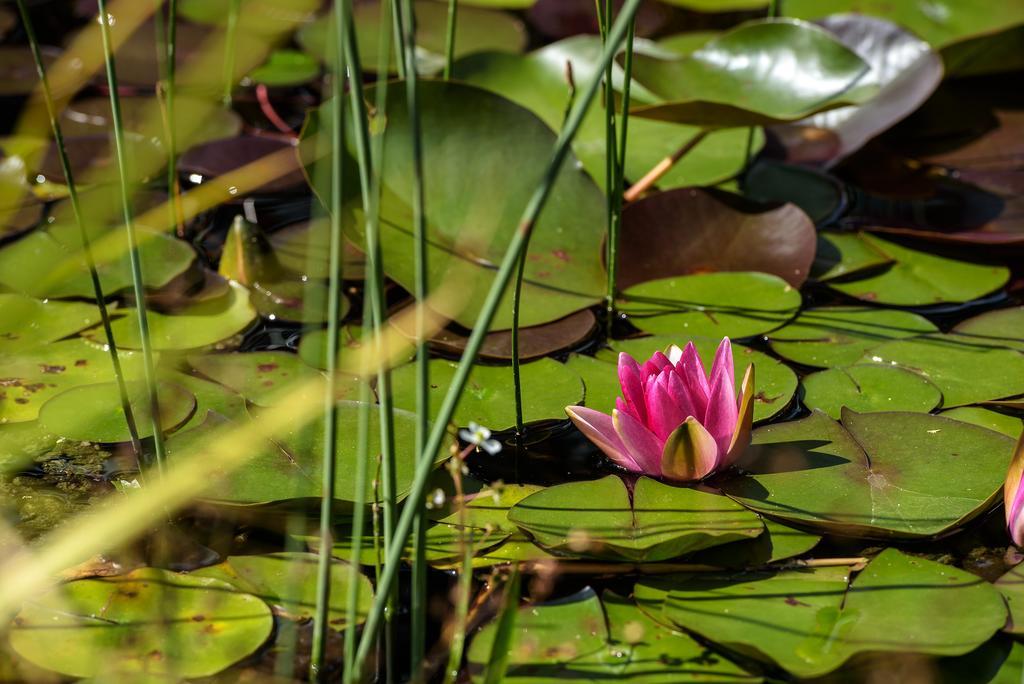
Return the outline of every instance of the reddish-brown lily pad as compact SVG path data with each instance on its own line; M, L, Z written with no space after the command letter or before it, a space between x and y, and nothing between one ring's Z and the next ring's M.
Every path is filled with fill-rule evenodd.
M776 275L798 288L807 278L816 251L816 235L814 225L804 212L791 203L772 209L730 199L728 195L691 188L684 188L656 194L630 205L624 212L617 283L620 290L645 281L675 276L718 271L757 271Z

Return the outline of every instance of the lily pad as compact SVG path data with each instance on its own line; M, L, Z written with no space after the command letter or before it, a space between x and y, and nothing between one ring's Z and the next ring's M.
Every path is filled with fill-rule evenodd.
M514 684L567 679L583 682L599 682L609 677L638 684L677 684L708 681L753 682L760 678L748 674L735 664L688 636L659 624L643 614L633 601L606 590L601 599L588 587L578 593L559 601L531 605L519 609L508 648L508 668L502 681ZM480 672L490 659L498 625L493 622L483 628L474 638L467 655L474 672ZM483 681L478 675L473 681Z
M723 272L719 273L705 273L654 280L630 287L622 295L620 309L638 329L657 335L696 336L746 338L773 330L791 319L800 307L801 299L799 291L777 276L752 272Z
M854 654L865 652L913 652L934 655L962 655L985 643L1002 624L1005 610L993 586L962 570L888 549L873 559L847 588L841 574L820 570L799 572L725 577L694 575L682 580L683 587L670 590L663 612L676 624L732 649L776 663L798 677L812 677L833 671ZM963 610L949 611L951 598ZM760 616L755 622L748 619L749 615Z
M881 17L905 27L937 48L942 49L944 58L955 57L975 59L987 49L987 42L1000 33L1024 23L1024 6L1011 2L999 13L991 13L991 6L982 0L932 0L924 5L912 0L900 0L893 2L886 0L787 0L786 13L800 18L811 19L844 12L854 12ZM951 63L947 62L947 70L954 71L958 66L958 59Z
M1001 309L984 313L962 322L954 327L953 332L974 344L1009 348L1024 352L1024 307L1013 307L1005 309Z
M638 479L631 497L623 481L615 474L595 481L568 483L547 488L524 499L514 506L508 514L509 520L525 530L543 547L591 557L638 562L653 562L674 558L706 548L760 535L764 529L760 519L726 498L689 488L673 487L645 477Z
M190 577L210 577L231 584L239 590L258 597L272 606L277 614L292 620L305 620L314 618L316 604L318 555L307 553L284 552L261 555L232 555L220 564L189 573ZM349 583L349 564L334 559L331 564L331 590L328 618L331 628L337 630L345 629ZM373 601L373 588L368 578L360 574L358 580L358 603L357 620L360 625L365 620L366 613Z
M304 282L300 280L283 281L258 282L251 285L251 302L260 314L272 321L276 320L308 324L318 324L327 322L327 311L328 289L326 283L314 281ZM340 317L344 317L350 309L350 301L341 294Z
M312 499L321 497L322 462L324 426L322 418L288 430L274 437L274 441L265 443L244 465L230 472L218 473L204 494L206 498L228 504L264 504L296 499ZM354 477L358 448L357 440L360 405L356 402L343 401L338 403L338 429L335 496L338 501L353 502L356 496ZM414 433L416 421L414 415L397 409L394 414L397 495L400 500L408 493L415 469ZM172 437L167 444L169 460L177 454L201 449L206 440L229 424L225 420L208 420L203 426ZM379 412L375 405L369 407L368 472L365 495L367 501L374 501L373 483L378 467L380 451Z
M141 568L123 576L80 580L61 585L26 604L16 618L10 632L10 642L16 653L41 667L73 677L101 677L111 671L135 677L169 675L192 678L211 676L250 655L270 636L274 626L271 611L258 597L236 591L231 585L214 579L185 576L156 568ZM61 648L53 649L54 639L59 637Z
M1024 430L1024 423L1020 418L984 408L971 406L964 406L944 411L939 415L956 420L980 426L1006 435L1016 440Z
M273 87L286 87L302 85L316 79L320 74L320 63L306 53L289 49L276 49L268 55L266 62L249 73L248 78L255 83Z
M456 57L488 50L519 52L526 46L527 37L521 22L511 15L478 7L460 6L456 25L454 53ZM441 71L444 65L447 22L447 8L445 4L420 0L413 4L416 23L417 58L417 73L427 75ZM375 3L355 5L353 17L359 38L360 58L364 71L373 72L379 63L380 6ZM297 40L304 49L329 64L333 59L334 49L331 30L333 17L328 13L298 31ZM393 74L396 69L395 58L392 54L389 69Z
M545 171L556 135L532 113L494 94L464 84L424 81L420 89L420 113L424 130L456 130L456 135L424 137L424 167L433 169L425 188L430 292L437 292L446 283L459 282L459 287L448 296L435 298L430 304L438 312L468 328L473 328L504 252L517 229L523 211ZM605 218L603 194L571 158L563 165L547 205L534 229L525 268L520 325L525 327L551 322L602 300L607 280L602 263ZM385 273L412 292L414 286L411 209L407 202L412 190L411 159L407 142L408 118L404 89L389 88L380 230ZM353 198L345 228L351 240L362 245L364 224L358 201ZM511 282L490 329L501 330L511 328ZM472 178L474 185L502 187L500 196L466 192L466 180ZM318 119L333 103L329 102L306 124L306 136L316 129ZM321 201L329 198L329 188L317 188ZM365 94L372 101L374 93L371 87Z
M848 408L858 412L903 411L929 412L941 403L942 396L938 388L921 375L898 367L888 367L875 364L860 364L851 366L831 368L808 375L801 380L804 391L803 403L809 408L820 410L835 419L839 419L843 408Z
M939 388L943 395L943 406L948 408L986 401L998 400L1024 393L1024 354L1012 350L979 345L971 339L949 334L930 334L924 336L887 342L871 348L863 354L861 362L899 366L923 375Z
M1001 266L992 266L956 260L912 249L863 233L860 238L893 261L892 265L881 273L848 281L829 280L828 285L839 292L867 301L896 306L924 306L947 303L962 303L988 294L1002 287L1009 278L1009 270Z
M329 260L329 221L322 219L313 219L288 225L270 234L267 238L274 249L274 256L279 264L286 269L298 275L305 276L309 279L325 279L330 275ZM364 256L347 238L343 244L343 257L342 276L348 280L360 280L364 274Z
M183 431L200 426L206 421L210 412L232 421L248 420L249 416L244 398L235 392L215 382L209 381L195 375L176 371L168 371L161 376L163 380L179 385L191 393L195 397L196 407L192 416L178 431Z
M1024 569L1018 565L1010 569L993 584L1006 601L1010 613L1004 630L1012 634L1024 634Z
M511 366L489 366L477 365L473 368L452 420L457 426L467 426L471 421L497 431L516 426L516 420L512 373ZM583 382L574 371L551 359L547 358L520 365L520 374L522 383L523 419L526 423L550 420L565 420L564 407L580 402L584 395ZM430 380L429 395L432 419L436 416L457 368L457 363L440 359L434 359L429 362ZM392 374L393 400L396 408L414 411L416 375L414 364L396 368Z
M739 541L711 548L696 554L690 559L691 563L728 568L756 567L801 555L813 549L821 540L821 536L793 528L764 518L765 532L752 540Z
M294 391L301 384L323 379L322 375L307 365L295 354L279 351L241 353L190 355L187 360L191 366L215 381L234 390L251 402L263 406L273 406L282 397ZM323 390L318 383L308 399L316 400L316 389Z
M166 315L150 310L147 315L152 347L157 350L181 350L198 349L222 343L245 330L256 319L256 313L250 303L248 290L232 281L228 293L222 297L196 303L173 315ZM119 345L128 348L139 348L141 344L135 312L130 309L124 312L125 316L112 323L113 334Z
M75 387L64 391L50 399L40 408L39 417L40 425L53 433L69 439L107 443L126 442L130 437L121 403L117 382L109 382ZM172 383L160 382L157 388L160 411L160 426L167 433L184 423L194 412L196 405L195 398L186 390ZM127 384L128 395L133 411L139 436L146 437L153 434L148 391L144 383L135 381Z
M753 445L738 465L750 474L723 482L723 492L756 511L783 521L837 534L879 538L928 538L946 533L988 509L999 494L1012 451L1013 440L990 430L933 415L905 412L861 413L843 410L842 424L817 411L804 419L758 428L753 435Z
M61 224L46 230L37 230L0 249L0 283L12 290L36 297L94 297L94 289L81 247L81 239L76 226ZM149 289L163 287L189 267L195 259L195 252L189 244L169 235L140 228L137 229L144 282ZM127 240L122 231L113 230L93 235L93 249L104 293L107 297L130 287L132 281Z
M0 359L0 422L18 422L36 419L43 404L56 394L76 386L92 384L114 379L113 367L108 351L81 338L74 338L52 343ZM144 375L141 354L119 350L120 363L127 379L139 379Z
M792 322L768 336L773 351L787 360L813 367L835 367L853 365L870 349L887 340L910 338L937 331L936 327L926 319L914 313L863 307L835 306L803 310Z
M862 238L860 233L850 233L830 231L824 231L819 234L818 248L812 273L816 280L823 282L872 269L876 269L891 263L891 258L872 246Z
M56 341L98 323L100 319L98 308L93 304L40 300L16 294L0 294L0 357Z
M740 385L747 366L754 365L756 381L754 404L754 420L761 421L770 418L786 408L796 391L798 384L797 377L789 367L764 353L733 342L734 375L737 380L736 391L740 392ZM673 344L684 346L686 342L693 342L706 368L711 367L720 338L683 337L651 337L612 341L611 346L617 352L627 352L639 360L648 358L656 351L662 351ZM614 394L601 395L600 406L589 402L595 396L588 390L587 405L598 410L610 409L614 404L614 398L620 390L616 385ZM608 354L607 360L615 364L616 357ZM616 379L617 386L617 373L611 373Z
M802 211L792 204L769 209L732 200L728 195L688 188L658 193L631 204L624 211L619 250L617 285L621 290L646 281L695 273L746 271L757 271L778 276L794 287L800 287L808 277L817 241L814 225ZM672 245L672 249L652 249L652 245Z
M876 88L864 80L871 67L855 53L819 27L792 19L773 19L748 22L709 41L689 56L673 60L661 59L640 54L634 56L634 78L662 99L662 103L633 108L636 116L717 128L771 124L801 119L823 110L862 102L874 95ZM800 65L799 70L783 65Z
M554 130L560 130L573 96L566 75L570 67L575 84L585 83L597 70L602 49L600 38L592 35L572 36L525 55L491 52L480 53L463 58L453 65L453 76L462 81L493 91L532 111ZM735 176L744 166L748 131L720 131L712 134L696 144L658 183L663 188L710 185ZM633 118L629 121L625 168L625 177L638 179L701 132L700 128L683 124ZM605 114L601 107L594 103L589 110L573 142L573 150L591 176L603 189L606 181L605 163L606 133ZM631 101L651 101L652 96L635 80L631 88ZM613 68L613 84L620 93L624 82L624 70L616 64ZM764 142L762 130L758 129L751 143L752 153L760 149ZM621 129L620 117L615 124Z
M327 349L327 330L315 330L303 334L299 342L298 355L302 361L311 367L326 371ZM362 327L350 324L342 326L339 332L340 340L340 346L338 354L340 363L350 351L360 349L362 345ZM410 347L409 354L403 359L411 362L415 356L415 349Z

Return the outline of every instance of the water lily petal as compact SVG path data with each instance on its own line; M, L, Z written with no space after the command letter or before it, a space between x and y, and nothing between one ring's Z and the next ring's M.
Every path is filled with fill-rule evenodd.
M671 372L661 373L656 382L652 384L647 395L649 397L647 406L648 416L647 427L661 440L665 440L692 412L688 414L685 407L689 402L680 403L676 401L669 387L671 380L676 374ZM677 383L682 384L677 378Z
M639 466L642 472L656 475L660 473L660 461L662 453L663 442L650 430L630 415L617 410L613 411L612 420L619 437L624 445L627 452Z
M1021 485L1024 474L1024 433L1017 442L1004 485L1004 499L1007 529L1015 545L1024 547L1024 489Z
M710 391L708 380L703 364L692 342L688 342L682 352L680 360L675 364L676 371L685 385L695 408L694 415L700 418L705 415Z
M700 403L691 395L691 391L682 378L679 373L674 372L667 375L668 379L667 388L670 398L678 407L681 414L680 422L690 416L694 416L699 420L704 414L704 407L698 408Z
M634 416L642 422L646 422L647 416L644 401L644 390L641 375L641 368L637 361L627 353L620 353L618 359L618 375L623 396L626 405Z
M663 370L674 366L668 358L660 351L654 353L649 360L644 363L641 368L641 374L644 376L650 376L659 374Z
M731 346L731 342L728 337L724 337L716 351L715 358L711 369L709 385L713 391L716 380L724 373L728 379L728 386L733 389L735 382L733 356Z
M732 373L726 373L720 370L713 378L707 409L702 423L713 436L723 453L728 452L738 418L738 409L734 387L731 380ZM731 353L728 360L731 364Z
M727 451L718 465L718 469L724 469L734 464L750 444L752 431L754 400L754 367L751 363L746 370L741 385L741 391L739 400L738 419Z
M715 439L694 417L690 417L670 435L663 449L661 469L664 477L680 481L693 481L703 479L715 470L718 459L719 450Z
M581 432L614 462L622 467L635 472L642 472L641 466L631 457L616 431L611 416L589 408L580 406L567 406L565 410L567 415Z
M683 350L678 345L672 344L665 352L666 356L673 365L676 365L681 359L683 355Z

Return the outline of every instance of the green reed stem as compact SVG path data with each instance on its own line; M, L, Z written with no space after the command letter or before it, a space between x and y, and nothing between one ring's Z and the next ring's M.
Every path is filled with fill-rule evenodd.
M607 233L606 248L606 263L608 270L608 294L606 304L609 314L607 322L610 327L612 320L611 314L614 307L614 282L612 275L618 237L617 232L616 209L620 202L615 198L622 193L616 184L618 176L617 140L615 120L615 93L613 79L614 61L608 63L605 71L604 80L606 139L606 229ZM606 29L612 17L612 6L610 0L604 0L603 12L598 7L599 17L599 25L603 27L602 34L603 42L607 41Z
M107 11L107 0L98 0L102 42L111 108L115 147L121 193L123 215L128 243L132 280L144 367L144 376L147 389L153 434L154 454L159 473L163 471L165 462L164 440L161 426L156 372L149 330L142 268L131 203L125 143L115 62L110 37L109 15Z
M63 135L33 25L24 0L16 0L40 82L43 96L61 167L67 183L69 198L82 243L83 252L101 319L119 393L121 408L126 420L133 452L140 463L142 456L141 445L134 413L130 403L125 379L112 329L111 322L93 252L90 238L84 223L77 189L64 143Z
M403 11L401 7L396 4L392 13L392 18L396 64L396 71L399 79L404 79L406 75L406 67L404 53L404 41L405 31ZM381 50L386 55L389 51L387 50ZM415 71L415 59L412 67ZM379 80L386 80L384 77ZM389 73L386 70L384 74Z
M458 5L457 0L449 0L447 18L445 48L445 64L443 72L443 77L445 81L450 80L454 58L454 52L456 40L456 36Z
M176 227L176 232L180 237L184 232L183 223L180 219L180 189L178 181L176 165L177 140L175 98L176 94L176 44L177 0L167 0L166 52L165 57L164 90L164 99L166 115L168 151L167 168L167 183L169 199L168 206L171 213L171 225Z
M414 255L414 296L417 303L415 322L416 346L416 407L417 417L415 437L416 454L423 450L429 428L429 366L425 301L428 295L427 245L422 138L418 91L418 76L415 66L417 24L412 0L402 0L400 9L404 23L403 50L406 67L406 96L410 128L410 140L414 179L411 200L413 213ZM425 655L426 627L426 588L425 525L423 519L423 507L417 504L416 531L413 540L414 559L411 598L411 639L410 662L414 676ZM449 7L449 52L446 64L446 80L450 73L452 49L454 45L455 0L451 0Z
M342 293L342 205L344 146L344 58L341 50L336 50L332 81L333 103L331 110L331 163L330 232L327 315L324 444L322 456L322 493L320 513L319 545L316 604L310 668L310 680L321 681L324 670L329 623L333 537L333 507L335 484L338 410L336 400ZM346 33L346 15L342 12L334 12L334 27L335 39L340 43Z
M609 334L614 323L617 274L618 270L618 253L622 223L624 183L627 146L633 60L633 50L635 35L635 18L630 22L626 40L621 127L615 161L614 181L609 190L609 195L613 200L613 207L607 241L607 262L608 275L606 299L607 323ZM614 97L609 105L613 108L610 117L614 120ZM606 75L608 83L611 83L611 73ZM610 130L614 135L614 127Z
M377 393L380 415L380 436L382 459L381 487L383 503L383 535L386 555L402 548L405 538L395 547L393 541L397 509L393 417L393 404L390 369L386 366L382 332L385 324L384 278L379 230L379 200L373 193L380 181L374 181L374 169L381 166L375 163L368 122L368 114L362 88L362 71L358 50L358 41L352 16L352 0L341 0L339 9L347 15L345 39L342 45L351 80L350 95L363 205L366 209L365 234L367 259L366 298L371 312L377 356L381 361L377 374ZM388 611L385 633L385 649L390 654L393 642L391 611ZM383 599L390 605L394 596L390 585L383 593ZM378 89L386 86L387 78L377 84ZM380 105L384 104L383 94L378 91ZM355 665L359 670L363 661L357 658ZM379 109L375 115L384 116L383 110ZM389 679L393 675L390 667L387 673Z
M455 684L457 679L465 645L466 629L473 575L472 570L472 562L473 554L472 541L473 529L464 527L460 534L469 531L469 543L463 542L463 551L462 566L459 579L454 630L449 645L449 654L443 682L447 684Z
M232 94L235 82L234 74L236 57L237 29L240 12L240 0L229 0L229 5L225 33L225 51L223 71L223 91L222 100L224 107L230 107L232 102Z
M508 653L514 634L520 596L521 578L518 564L513 565L512 574L507 584L500 612L496 620L497 626L490 654L487 661L483 684L501 684L504 680L508 662Z
M420 464L430 462L441 446L447 433L449 423L503 295L511 280L518 262L525 250L531 233L555 183L563 163L570 152L570 146L599 87L601 78L599 73L587 85L582 97L578 100L559 135L550 161L542 179L524 210L518 228L511 241L486 298L476 325L468 338L466 348L433 425L424 449L418 456ZM371 637L383 616L385 602L380 597L394 585L401 559L402 548L411 531L416 505L404 508L397 524L386 562L378 579L378 594L368 615L356 657L356 665L364 662L372 645ZM609 34L609 39L603 50L599 68L602 72L623 40L630 21L642 0L627 0ZM415 502L423 499L429 468L418 467L410 487L409 500Z

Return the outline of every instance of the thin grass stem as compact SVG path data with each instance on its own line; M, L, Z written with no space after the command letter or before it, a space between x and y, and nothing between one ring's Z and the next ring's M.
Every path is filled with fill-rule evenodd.
M40 82L49 121L62 171L66 180L69 198L82 243L84 257L89 273L118 389L121 408L126 422L134 455L141 465L142 451L135 416L130 402L125 379L111 325L111 321L95 260L89 235L84 223L76 183L64 143L63 135L33 25L24 0L16 0Z
M458 0L449 0L448 5L445 46L445 63L443 73L444 80L450 80L451 76L456 40L458 5Z
M181 191L176 168L177 145L176 92L176 76L177 0L167 0L166 48L163 92L164 106L166 114L167 138L167 182L171 223L179 236L184 236L184 224L181 207Z
M230 107L232 102L232 95L235 83L235 69L237 38L237 31L241 0L229 0L228 12L225 30L225 50L223 72L223 90L222 101L225 108Z
M329 264L327 310L324 446L322 457L322 492L321 497L316 603L310 669L310 680L321 681L324 670L329 623L333 537L333 505L335 489L337 430L337 404L336 395L342 293L342 204L344 148L344 57L341 50L336 50L332 81L333 103L331 110L331 172ZM347 16L342 12L335 12L333 29L339 45L345 35Z
M518 565L512 567L512 574L507 583L500 612L496 620L497 628L484 675L483 684L501 684L504 680L507 668L509 648L513 639L521 588L521 575Z
M608 277L606 299L607 326L610 335L615 318L616 287L618 267L618 252L621 233L624 201L623 196L627 146L633 58L633 50L635 35L635 18L630 22L626 40L622 102L621 129L619 135L618 148L616 152L614 182L608 193L614 203L608 235L607 263ZM610 83L610 72L606 77ZM610 104L614 109L614 99ZM610 115L614 120L614 111Z
M399 10L404 16L403 54L406 68L405 73L406 98L410 125L410 141L414 179L411 201L413 212L414 258L414 296L417 303L415 324L416 346L416 408L417 418L415 436L416 454L424 448L429 427L429 367L426 310L422 305L429 294L427 262L428 257L426 227L422 135L419 109L418 76L415 66L417 25L412 0L402 0ZM417 505L418 513L415 519L415 533L413 539L413 572L411 592L410 633L410 667L414 678L425 655L426 627L426 589L425 526L422 506ZM454 47L455 0L451 0L449 7L449 48ZM450 71L450 54L446 64L446 79Z
M445 438L456 405L467 383L470 371L492 322L498 306L525 249L534 226L550 194L576 134L600 84L600 73L588 83L559 135L550 161L542 179L523 212L518 228L511 241L486 298L476 325L469 337L464 353L440 408L423 451L417 455L420 463L431 462ZM378 595L370 610L356 656L356 666L364 662L372 645L372 635L383 616L385 604L381 599L381 592L389 592L395 581L401 560L402 548L411 531L413 518L417 515L416 506L404 508L396 527L385 565L378 579ZM603 50L599 68L602 72L623 40L630 20L636 12L641 0L627 0L609 35L609 39ZM423 499L429 471L427 467L418 467L410 487L409 500L415 502Z
M142 267L131 203L129 176L117 76L110 34L111 16L107 13L107 0L98 0L98 7L109 94L124 221L129 248L129 255L136 314L138 324L153 435L153 448L158 472L163 472L165 461L164 439L161 424L156 372L149 329Z

